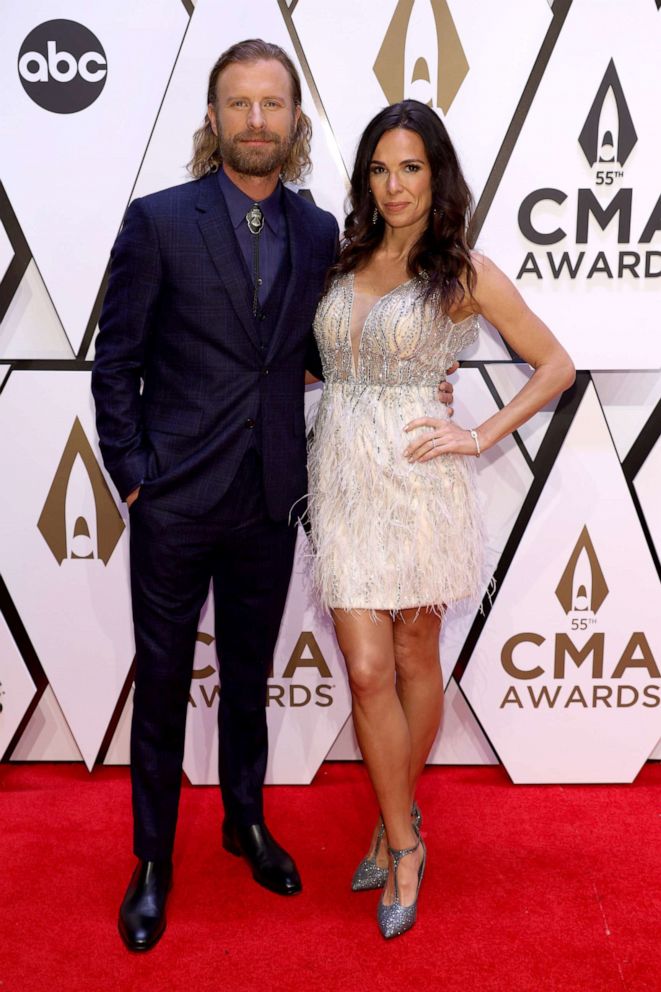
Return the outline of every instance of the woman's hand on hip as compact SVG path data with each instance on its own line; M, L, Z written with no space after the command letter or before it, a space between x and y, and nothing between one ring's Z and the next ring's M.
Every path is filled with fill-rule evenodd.
M478 455L478 447L469 429L463 429L451 420L442 420L432 417L422 417L409 422L404 429L406 433L421 428L429 428L416 435L410 442L404 451L404 455L410 463L417 462L424 462L445 454Z

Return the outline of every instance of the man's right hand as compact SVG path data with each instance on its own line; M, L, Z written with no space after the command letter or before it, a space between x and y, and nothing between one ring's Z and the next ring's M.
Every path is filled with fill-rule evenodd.
M138 499L140 492L141 487L139 485L127 496L126 501L127 507L130 509L133 504Z
M454 410L452 405L453 401L453 385L446 380L438 384L437 389L438 398L440 402L446 405L449 418L453 416ZM459 366L459 362L454 362L446 371L446 376L449 376L458 370Z

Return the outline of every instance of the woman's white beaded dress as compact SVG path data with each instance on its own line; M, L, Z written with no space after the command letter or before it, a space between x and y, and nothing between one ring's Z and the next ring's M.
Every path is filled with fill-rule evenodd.
M354 273L338 277L319 304L313 328L322 360L325 382L309 450L309 508L315 585L323 605L330 608L397 611L418 606L438 608L481 592L483 539L471 457L444 454L427 462L408 464L403 451L416 432L404 433L405 424L420 417L448 418L447 407L437 399L437 385L459 352L478 337L477 318L470 317L456 325L446 315L437 315L424 298L425 282L413 278L380 298L366 311L363 294L354 294ZM359 318L360 330L352 319L360 310Z

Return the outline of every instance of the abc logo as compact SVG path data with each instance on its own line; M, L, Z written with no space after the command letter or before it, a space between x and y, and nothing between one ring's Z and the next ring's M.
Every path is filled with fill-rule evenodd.
M85 109L97 99L105 85L107 74L107 62L104 50L96 36L84 26L71 20L59 19L43 23L31 31L22 44L18 61L19 78L25 91L31 99L41 107L51 112L64 114L75 113Z

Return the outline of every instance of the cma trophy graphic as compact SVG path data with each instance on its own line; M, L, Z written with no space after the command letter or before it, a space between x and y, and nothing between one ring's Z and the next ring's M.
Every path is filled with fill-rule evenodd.
M541 281L547 271L554 279L603 276L607 279L658 279L661 275L661 253L648 247L661 229L661 197L657 198L642 227L634 223L634 185L624 185L625 165L638 142L635 125L612 57L597 90L578 138L578 142L591 170L594 189L579 182L576 189L567 191L551 185L533 190L522 199L518 214L518 226L525 239L539 247L534 251L528 251L515 277L532 276ZM564 227L559 225L552 231L536 227L535 210L544 216L550 202L565 210ZM562 252L540 251L541 247L555 246L568 239L571 249ZM605 242L602 234L596 233L597 227L602 232L609 231L610 242ZM575 220L567 214L575 204Z
M60 566L66 560L81 560L98 559L107 565L124 530L125 526L79 419L76 417L45 502L37 526Z
M373 68L380 85L389 103L395 103L407 98L416 99L447 114L469 70L469 66L454 22L446 0L399 0Z
M597 163L624 165L637 141L637 135L631 115L613 59L611 59L589 112L579 138L579 143L590 165L593 166Z
M608 594L608 587L587 529L584 526L556 590L556 595L566 613L596 614Z

